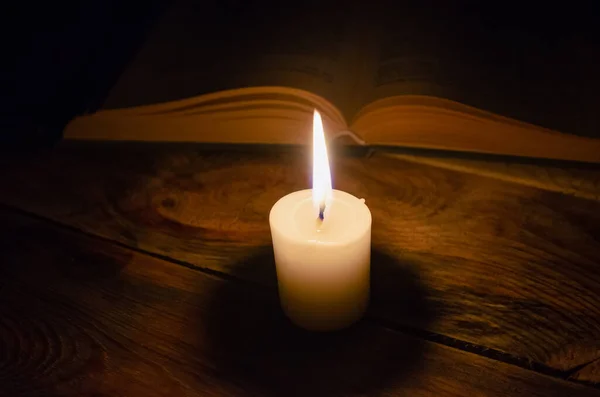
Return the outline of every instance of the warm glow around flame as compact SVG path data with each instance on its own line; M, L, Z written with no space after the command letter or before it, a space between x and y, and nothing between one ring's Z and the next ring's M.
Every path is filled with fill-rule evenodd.
M325 138L321 115L315 109L313 121L313 184L312 193L313 205L315 209L316 216L322 219L327 214L331 200L332 189L330 169Z

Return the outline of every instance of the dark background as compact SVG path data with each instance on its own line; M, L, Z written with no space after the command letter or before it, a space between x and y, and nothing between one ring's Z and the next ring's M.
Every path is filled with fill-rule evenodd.
M142 3L112 0L90 0L78 2L22 2L10 6L6 15L5 50L8 71L4 73L4 126L0 142L3 148L16 145L29 147L51 145L60 139L63 126L76 115L98 109L120 74L139 48L150 30L170 3L164 0L150 0ZM600 69L598 44L600 17L599 1L577 1L549 3L538 1L449 2L445 1L398 1L386 5L398 9L405 7L420 7L441 21L451 19L456 22L451 29L462 29L466 50L480 47L481 42L489 43L487 54L475 54L483 60L481 69L472 71L484 80L498 82L486 90L510 86L515 94L532 89L546 91L545 97L556 95L553 101L573 112L583 109L595 109L599 103L596 89L600 80L594 71ZM231 14L232 18L216 25L215 40L232 36L231 30L252 25L238 22L254 15L264 15L279 7L285 7L285 3L265 0L210 2L209 13L217 5L220 15ZM585 76L586 83L553 91L552 82L567 76ZM596 113L589 111L574 118L582 121L588 131L597 131L600 126ZM532 63L544 66L542 73L527 66ZM339 1L340 19L347 2ZM536 81L528 88L522 81ZM514 49L509 57L505 56L507 48ZM294 2L294 6L302 8L303 2ZM487 63L495 68L483 67ZM566 56L556 54L576 54Z
M25 1L10 5L6 15L9 26L5 34L8 71L5 75L7 81L3 103L5 114L4 129L0 143L5 144L34 146L51 144L59 139L64 125L75 115L97 108L125 65L132 57L152 25L167 6L167 1L153 0L138 2L111 0L90 0L86 1L59 1L55 2Z

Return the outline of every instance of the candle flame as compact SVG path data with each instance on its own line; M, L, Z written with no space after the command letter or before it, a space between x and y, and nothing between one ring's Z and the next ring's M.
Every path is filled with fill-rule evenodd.
M321 115L315 109L313 120L313 180L312 199L316 215L319 219L323 220L328 211L332 192L331 175L323 126Z

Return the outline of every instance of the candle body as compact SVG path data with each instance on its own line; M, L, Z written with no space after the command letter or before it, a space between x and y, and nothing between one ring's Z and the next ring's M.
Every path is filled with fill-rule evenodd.
M325 331L344 328L361 318L368 305L370 285L370 264L371 214L364 201L342 191L333 190L331 203L324 220L320 221L315 213L312 201L311 190L302 190L288 195L279 200L273 207L270 214L270 221L281 305L287 316L297 325L310 330Z

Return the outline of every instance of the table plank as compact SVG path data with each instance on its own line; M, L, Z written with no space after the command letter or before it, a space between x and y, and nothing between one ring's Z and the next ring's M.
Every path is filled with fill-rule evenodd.
M516 183L583 198L600 201L600 173L598 167L587 164L555 162L541 166L539 161L535 163L523 160L491 159L475 158L463 158L455 156L442 157L408 154L390 153L384 155L408 161L440 167L466 173L471 173Z
M496 350L561 371L573 371L599 357L596 343L600 337L600 203L515 183L377 156L367 159L341 155L332 162L335 187L365 198L373 214L374 278L373 299L370 315L397 324L433 332ZM297 151L203 151L193 145L67 145L50 154L0 171L0 201L136 248L269 286L275 284L267 218L271 206L279 197L308 185L309 156ZM406 286L406 278L417 280L419 302L410 301L415 293Z
M596 384L600 383L600 359L595 359L597 360L585 366L580 370L575 373L571 378L580 381L587 382L592 384Z
M411 337L365 321L344 332L329 334L303 333L288 323L278 307L275 290L237 281L226 280L114 245L108 242L59 229L42 222L1 211L0 272L0 395L5 396L195 396L300 395L413 396L599 396L598 390Z

